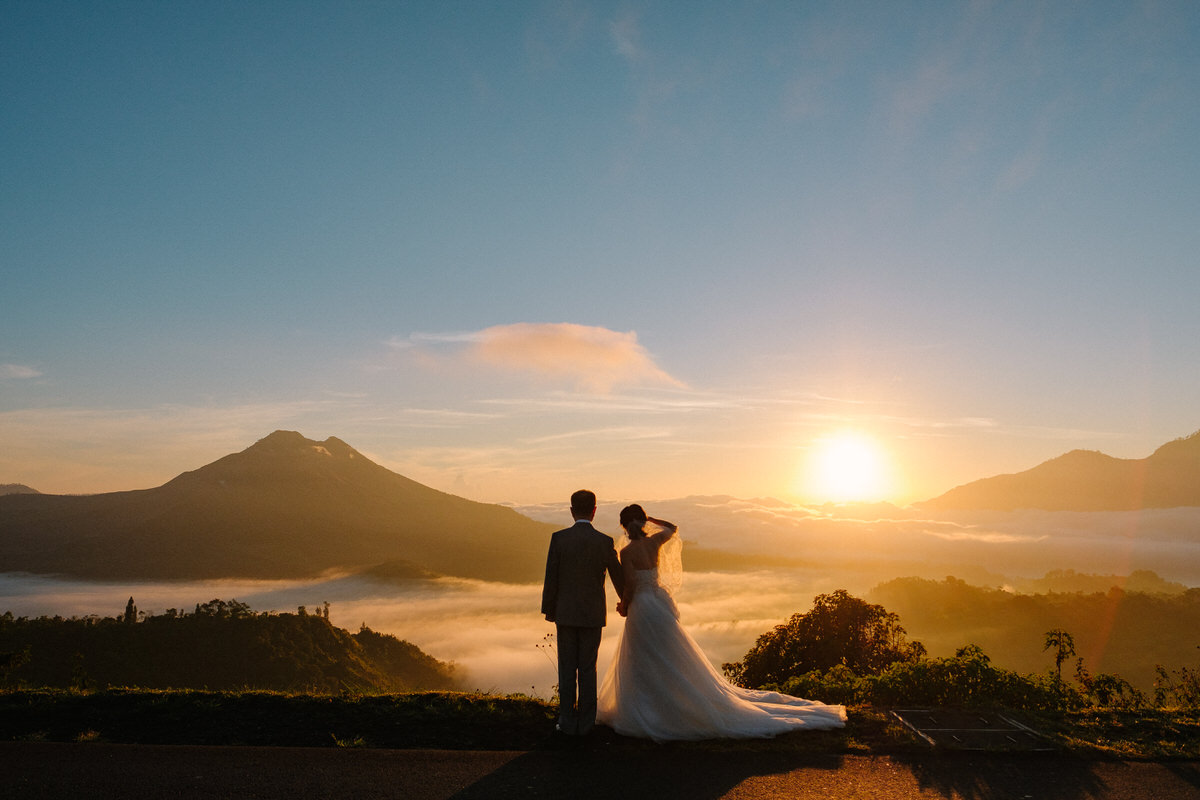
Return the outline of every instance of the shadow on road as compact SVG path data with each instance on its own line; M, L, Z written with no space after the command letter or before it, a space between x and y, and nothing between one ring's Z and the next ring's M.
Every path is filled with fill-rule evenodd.
M1095 771L1096 763L1063 756L1059 754L1033 753L990 755L956 752L944 752L915 756L893 755L891 761L908 769L921 790L932 790L939 796L959 798L963 800L985 800L998 797L1052 797L1058 800L1077 800L1109 796L1107 782Z
M742 751L717 753L664 746L660 749L627 750L582 749L554 751L534 751L521 755L454 795L454 799L556 797L588 798L641 797L687 797L691 800L718 800L752 777L791 772L799 768L837 772L842 759L835 755L804 755Z

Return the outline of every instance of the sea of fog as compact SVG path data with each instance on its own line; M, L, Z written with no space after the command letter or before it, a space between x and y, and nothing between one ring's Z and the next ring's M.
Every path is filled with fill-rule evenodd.
M677 597L684 625L716 665L741 658L760 634L797 612L807 611L815 595L843 588L861 596L883 581L908 575L937 579L952 575L982 586L1000 586L1062 568L1103 575L1124 575L1146 569L1188 586L1200 586L1200 508L1111 513L928 514L886 507L816 511L769 501L691 498L646 506L650 514L678 522L687 545L756 557L738 571L688 571L688 547L684 551L685 581ZM550 696L555 679L554 654L546 638L554 628L539 616L540 585L497 583L453 578L388 582L341 574L305 581L226 580L190 582L87 582L0 572L0 609L21 616L117 616L131 595L142 612L158 614L172 607L187 611L211 599L238 600L258 611L294 611L301 605L312 611L329 602L331 623L355 631L362 625L408 640L436 658L457 664L466 689ZM622 618L611 612L600 655L600 670L605 670L622 627ZM529 516L557 523L565 514L560 506L519 508ZM616 503L602 507L596 521L601 530L616 531ZM787 559L784 566L772 566L771 558Z

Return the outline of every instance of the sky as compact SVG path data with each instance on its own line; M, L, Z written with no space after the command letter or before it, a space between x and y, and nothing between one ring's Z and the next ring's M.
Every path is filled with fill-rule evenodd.
M9 0L0 9L0 480L60 494L150 488L285 428L318 440L335 435L382 465L436 488L486 502L547 503L587 485L603 498L654 499L706 494L799 499L921 501L977 478L1022 470L1077 447L1135 459L1200 428L1200 268L1200 6L1193 2L999 3L71 2Z

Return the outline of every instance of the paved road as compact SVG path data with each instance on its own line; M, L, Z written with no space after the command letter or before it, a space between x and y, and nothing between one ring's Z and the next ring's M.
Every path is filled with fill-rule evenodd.
M663 748L642 752L587 750L504 752L169 746L0 742L0 798L277 798L288 800L315 798L573 798L613 800L642 797L700 800L867 799L1046 800L1192 800L1200 797L1200 762L1156 763L1088 761L1057 755L1010 755L924 754L908 756L803 755L738 751L716 753Z

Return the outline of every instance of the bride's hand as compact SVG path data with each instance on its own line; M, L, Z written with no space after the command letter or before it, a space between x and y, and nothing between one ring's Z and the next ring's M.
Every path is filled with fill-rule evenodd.
M676 525L670 522L652 517L647 517L647 521L665 529L669 529L673 530L678 528Z

